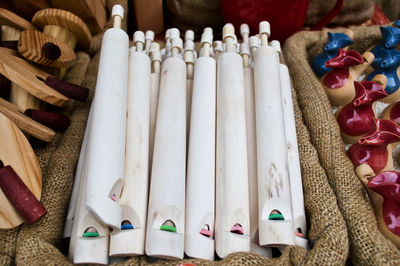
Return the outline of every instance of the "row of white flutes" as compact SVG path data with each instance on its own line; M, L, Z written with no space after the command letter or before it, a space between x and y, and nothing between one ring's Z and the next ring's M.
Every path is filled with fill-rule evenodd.
M76 173L76 177L65 229L65 236L70 238L69 258L75 263L92 263L107 264L110 256L125 256L144 255L165 258L180 259L185 256L213 260L215 252L222 258L234 252L249 251L271 257L270 247L283 248L288 245L307 246L302 186L288 68L279 62L280 42L268 42L269 26L267 22L260 23L260 35L249 38L248 26L241 26L243 40L239 56L233 25L227 24L223 29L223 42L213 42L212 29L206 28L202 36L198 56L194 49L194 35L192 31L186 31L184 48L178 29L171 29L166 32L165 48L160 51L159 43L153 42L154 35L137 31L134 35L134 46L129 49L129 37L120 27L123 10L120 6L113 6L114 27L106 31L103 37L96 90L89 116Z

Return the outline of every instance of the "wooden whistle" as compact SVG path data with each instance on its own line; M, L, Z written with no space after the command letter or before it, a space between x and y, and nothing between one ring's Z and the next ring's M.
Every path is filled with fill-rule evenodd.
M382 41L371 49L371 53L373 53L375 58L373 62L371 63L371 67L374 69L379 69L384 55L384 51L387 50L391 50L396 48L396 47L400 42L400 28L396 27L385 27L381 26L380 29L382 36Z
M354 98L355 94L354 83L369 65L373 61L374 57L371 52L366 52L362 55L355 51L346 51L340 48L336 57L327 61L324 66L331 68L332 70L325 74L321 79L321 80L331 104L336 106L340 106L348 104Z
M384 49L382 53L381 63L368 77L367 75L367 80L371 80L375 75L383 75L386 79L386 84L385 90L387 93L389 95L381 100L383 102L390 103L397 102L400 98L400 89L399 91L400 83L400 51L395 49L389 50Z
M115 201L120 195L123 182L124 171L126 124L128 69L129 43L129 37L120 27L124 11L121 5L113 5L112 16L114 20L114 27L106 31L103 38L95 95L92 103L90 116L87 127L87 141L83 160L81 168L80 184L70 244L69 257L76 263L95 263L108 264L109 227L116 231L121 231L121 208Z
M225 51L218 56L217 75L217 119L216 123L217 127L216 140L216 195L215 238L216 251L219 257L223 258L234 252L242 251L246 252L250 251L250 234L248 177L247 156L245 102L243 72L243 65L241 56L236 53L234 28L232 24L226 24L223 28L223 38L225 46Z
M371 129L366 135L359 139L358 143L353 144L347 151L347 153L355 168L355 172L360 179L364 178L369 179L382 171L391 170L393 166L392 151L400 140L400 126L396 123L390 120L380 119L373 118Z
M135 51L131 48L129 55L127 122L126 128L125 167L124 182L121 195L117 201L122 210L121 223L121 231L113 232L110 237L110 249L109 254L112 256L121 256L144 255L147 212L148 189L149 185L148 165L149 159L149 134L150 112L150 83L151 61L144 49L145 39L144 33L140 31L135 31L133 40L136 47Z
M377 75L374 81L362 81L360 82L354 81L355 95L354 99L348 104L339 109L336 113L336 117L341 131L342 138L345 143L356 143L360 138L370 131L373 119L376 115L374 110L375 102L387 96L385 91L386 79L383 75Z
M347 50L348 46L353 45L353 33L350 29L346 29L344 33L336 33L328 32L328 43L324 47L323 51L314 58L312 62L311 66L317 77L320 78L325 74L332 70L324 64L329 60L337 56L339 49Z
M171 56L163 61L160 80L160 88L153 156L149 197L146 240L146 255L151 256L174 259L182 259L184 252L185 200L186 146L186 65L179 55L182 50L182 40L178 37L172 37L171 50Z
M395 102L397 103L393 103L386 107L382 113L382 119L392 120L394 122L398 124L400 123L400 102Z
M289 71L286 65L279 63L279 69L282 97L283 115L284 119L286 143L287 151L288 165L292 205L293 218L295 239L295 243L300 246L307 248L308 244L307 235L307 228L304 204L303 188L302 183L300 163L298 151L298 147L296 131L291 86ZM281 53L281 46L279 41L270 41L270 45L279 53Z
M254 58L254 76L256 119L257 148L258 202L259 228L259 241L261 246L280 247L296 244L295 239L290 182L288 168L288 157L286 145L284 117L283 113L282 98L279 68L279 57L274 48L268 46L268 38L270 34L270 27L268 22L264 21L259 24L261 42L261 46L256 50ZM270 130L272 125L275 130Z
M187 176L185 216L185 254L190 257L212 260L214 259L214 240L215 236L214 232L215 198L215 126L216 104L216 63L214 59L210 57L210 51L212 43L212 30L205 28L201 38L201 45L200 56L195 63L193 77L193 95L190 125L190 132L187 163Z
M368 194L374 209L380 231L400 249L400 216L399 209L400 201L399 197L400 185L400 172L386 171L375 176L369 180L363 178L362 181L367 188Z

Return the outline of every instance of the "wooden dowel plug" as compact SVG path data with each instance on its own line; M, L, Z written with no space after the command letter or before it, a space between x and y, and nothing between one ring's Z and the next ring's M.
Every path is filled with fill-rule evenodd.
M47 212L44 208L21 179L11 166L4 166L1 162L0 175L0 187L6 196L21 216L28 224L32 224L36 222L42 218Z
M68 98L85 102L89 94L89 89L82 86L78 85L65 81L60 80L51 76L48 76L44 81L45 84L51 87ZM37 78L41 80L39 77Z
M69 127L70 123L70 119L66 116L61 114L50 112L39 110L27 109L24 113L29 117L38 122L56 131L64 131Z

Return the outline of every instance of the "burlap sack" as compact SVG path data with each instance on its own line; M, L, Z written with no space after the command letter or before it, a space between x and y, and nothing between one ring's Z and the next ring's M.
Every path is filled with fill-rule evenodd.
M349 259L355 264L367 265L400 264L400 258L399 253L395 246L381 234L377 227L377 223L369 200L361 183L353 171L353 166L345 152L345 147L340 135L339 127L333 114L330 103L320 82L314 74L309 63L316 54L320 52L327 41L327 32L300 32L288 39L283 50L285 54L303 116L304 122L310 134L311 141L318 152L319 161L327 174L329 183L336 195L337 202L347 224L350 246ZM362 53L369 47L380 40L379 27L373 27L360 27L354 28L354 49Z
M0 230L0 264L5 265L15 264L20 265L71 265L66 256L67 250L63 245L62 236L63 228L73 183L75 169L83 136L89 108L89 100L85 104L74 102L66 110L72 121L71 126L63 135L59 134L53 143L46 144L38 141L33 143L43 173L43 185L42 202L49 213L33 226L23 225L13 230ZM293 93L296 125L298 137L303 181L305 206L309 228L310 248L307 252L304 248L294 246L288 247L278 259L270 259L249 253L234 253L218 263L193 259L180 261L150 260L145 256L131 258L124 262L116 263L116 265L145 265L151 262L155 265L177 265L182 262L194 263L198 265L293 265L343 265L347 259L348 249L348 240L345 222L340 212L335 195L328 182L328 178L318 156L317 150L311 142L309 133L303 122L303 116L298 104L295 92L292 88ZM98 65L101 36L94 37L90 54L95 54L91 60L87 54L79 52L77 61L67 75L67 80L86 86L93 89L95 85ZM126 5L127 1L119 1Z
M375 0L345 0L343 4L342 8L339 13L335 16L331 22L333 24L341 25L352 24L360 24L366 21L372 17L374 9ZM305 23L308 26L312 26L319 22L336 4L337 0L311 0L308 8Z

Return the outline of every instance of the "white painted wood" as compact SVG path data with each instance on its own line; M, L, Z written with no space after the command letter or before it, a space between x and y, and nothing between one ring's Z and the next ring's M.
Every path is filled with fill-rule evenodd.
M150 55L152 62L152 66L150 80L150 119L149 154L149 176L151 176L151 168L152 164L153 152L155 133L157 113L158 106L159 92L160 79L161 65L161 56L159 43L153 42L150 49Z
M208 49L207 55L203 54L196 62L194 68L193 95L190 130L191 130L189 141L187 168L186 204L185 237L185 252L187 256L197 258L212 260L214 259L214 232L215 186L215 126L216 104L216 63L214 59L209 56L209 49L212 43L212 34L211 41L205 43L202 37L202 42ZM201 234L202 229L210 231L211 237Z
M108 258L109 234L109 229L104 225L95 219L93 215L89 213L85 205L86 200L87 178L87 166L88 158L90 155L90 150L87 146L87 138L91 125L91 119L89 117L86 129L85 136L78 164L74 186L78 190L73 220L68 220L73 223L72 231L70 235L69 258L73 263L87 263L108 264ZM89 228L94 228L99 233L99 237L83 237L84 232ZM93 107L92 107L89 115L92 114ZM80 181L78 187L75 184L79 181Z
M146 255L165 258L182 259L184 251L185 195L186 151L186 73L186 66L183 60L178 55L182 46L182 40L172 39L172 46L171 57L166 59L163 63L161 73L159 103L158 107L154 148L150 190L148 212L146 243ZM161 226L168 220L170 220L175 224L176 232L160 231Z
M185 42L184 53L183 57L186 64L186 143L189 143L190 125L191 114L192 98L193 81L194 71L194 64L195 60L194 49L194 43L193 41L194 35L193 31L187 30L185 36L186 40Z
M105 32L102 43L98 74L93 106L92 122L90 130L88 134L88 151L90 155L87 159L87 177L86 206L91 213L103 223L111 227L115 230L120 230L121 209L115 201L111 199L112 194L119 195L122 187L122 179L124 175L125 142L126 128L127 88L129 39L127 34L122 30L118 28L111 28ZM120 16L114 16L115 19Z
M260 245L265 246L274 246L281 247L287 245L292 245L295 243L293 230L294 229L291 202L291 193L289 180L285 133L279 72L279 58L277 53L273 48L268 46L267 31L260 24L260 31L262 46L255 51L254 66L254 75L256 118L258 185L259 234ZM284 216L284 220L268 220L270 213L275 210L279 211Z
M217 70L217 117L216 152L216 201L215 242L217 255L223 258L234 252L245 251L250 251L250 238L248 180L246 133L245 108L244 89L243 70L242 59L236 52L234 45L234 30L231 24L224 25L224 40L226 47L226 51L219 56ZM235 224L240 224L243 230L243 235L230 232Z
M248 24L244 24L246 23L240 25L240 32L242 37L243 43L247 43L245 44L249 45L249 38L250 30Z
M128 87L127 126L126 140L125 163L125 170L124 183L121 196L117 201L122 210L121 222L128 221L132 224L133 229L119 231L110 235L110 247L109 254L112 256L121 256L144 255L144 250L147 214L147 207L149 180L148 170L149 154L149 134L150 112L150 76L151 62L149 57L144 53L130 51L129 60Z
M146 30L145 37L146 40L145 45L145 50L147 54L150 52L150 48L152 43L154 40L155 35L154 31L148 30L147 32Z
M283 64L280 64L280 71L281 85L283 104L283 110L285 125L285 132L288 156L288 165L290 182L291 192L292 206L294 229L296 244L301 246L307 249L308 242L306 237L307 235L307 228L304 205L304 200L300 164L298 152L298 147L294 115L289 72L287 66Z
M258 237L258 191L257 182L258 184L257 175L257 153L256 132L255 109L254 89L253 70L249 64L250 53L248 45L244 41L241 45L241 54L243 59L244 73L245 108L246 116L246 126L247 148L248 181L249 185L249 203L250 225L250 251L257 254L267 257L271 257L271 249L259 246Z

